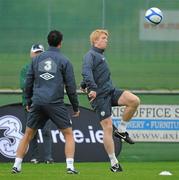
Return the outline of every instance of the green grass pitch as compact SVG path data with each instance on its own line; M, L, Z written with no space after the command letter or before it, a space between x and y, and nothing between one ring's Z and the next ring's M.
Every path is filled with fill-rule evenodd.
M170 180L179 180L179 162L136 162L125 162L121 163L124 170L123 172L115 173L110 172L109 167L109 163L94 163L76 163L76 167L81 173L77 175L70 175L66 174L65 163L43 164L44 163L38 164L23 163L23 171L19 174L11 174L12 163L0 163L0 180L11 180L9 179L17 180L15 179L22 180L55 180L59 179L64 180L62 179L70 180L74 179L74 180L78 179L83 180L116 180L114 179L123 180L161 180L165 179ZM162 176L158 174L162 171L168 171L173 174L170 176Z

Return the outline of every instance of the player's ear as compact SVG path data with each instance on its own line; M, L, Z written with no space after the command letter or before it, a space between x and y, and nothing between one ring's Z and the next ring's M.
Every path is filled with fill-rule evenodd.
M57 47L60 48L62 47L62 43L61 41Z

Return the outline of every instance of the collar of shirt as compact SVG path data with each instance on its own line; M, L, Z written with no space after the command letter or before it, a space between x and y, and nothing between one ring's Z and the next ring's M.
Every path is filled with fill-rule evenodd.
M59 48L51 46L49 46L48 51L58 51L59 53L60 49Z
M97 52L102 54L104 51L104 49L102 49L92 46L92 49Z

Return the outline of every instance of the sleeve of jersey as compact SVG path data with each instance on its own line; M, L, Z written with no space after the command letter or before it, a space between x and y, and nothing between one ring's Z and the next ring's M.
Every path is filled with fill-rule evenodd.
M24 66L21 70L19 78L20 88L22 91L22 101L23 105L24 105L28 104L26 103L26 99L24 98L25 96L25 89L26 75L28 69L28 65Z
M19 79L20 85L20 87L23 91L25 86L25 82L26 72L25 67L23 67L20 73Z
M93 73L93 58L91 54L87 54L84 58L82 68L82 72L83 80L86 85L86 88L87 86L90 92L92 90L95 91L97 90L97 85L94 80Z
M31 100L33 93L33 89L34 75L33 68L33 64L31 63L30 67L29 67L26 75L25 88L25 92L24 90L25 94L25 97L27 105L30 106L32 102Z
M65 69L64 78L66 91L71 104L72 104L72 105L74 112L77 112L79 110L79 106L78 97L76 91L76 85L74 73L73 68L70 62L69 61L66 65Z

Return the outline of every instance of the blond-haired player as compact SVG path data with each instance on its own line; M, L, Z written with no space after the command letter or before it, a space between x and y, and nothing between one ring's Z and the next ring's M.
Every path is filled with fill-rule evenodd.
M111 106L125 106L125 108L120 125L114 134L115 136L120 138L131 144L134 143L127 132L126 129L127 124L134 114L140 102L139 98L135 95L128 91L116 89L113 85L110 75L110 71L105 57L104 52L107 47L109 34L107 30L101 29L97 29L91 33L90 38L91 45L91 49L85 54L82 68L83 84L87 89L88 96L90 100L92 106L96 112L100 123L103 129L104 135L103 140L105 149L109 157L111 164L110 170L113 172L118 172L123 171L115 155L114 147L113 134L113 127L111 115ZM82 87L84 90L84 86Z

